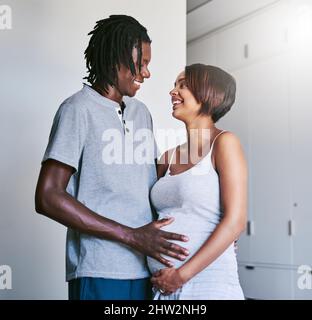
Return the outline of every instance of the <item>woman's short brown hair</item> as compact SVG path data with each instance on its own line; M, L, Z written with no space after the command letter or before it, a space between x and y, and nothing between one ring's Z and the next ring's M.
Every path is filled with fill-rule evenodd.
M190 91L191 91L197 102L202 104L200 114L210 115L213 121L216 122L230 110L235 101L236 87L236 81L232 76L218 67L201 64L193 64L185 67L185 78L186 84Z

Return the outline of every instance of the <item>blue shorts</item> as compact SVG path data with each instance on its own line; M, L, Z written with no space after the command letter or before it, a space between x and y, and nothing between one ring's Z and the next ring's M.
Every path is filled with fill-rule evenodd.
M149 278L130 280L107 279L99 278L84 277L76 279L70 280L68 285L69 293L69 300L152 300L152 285Z

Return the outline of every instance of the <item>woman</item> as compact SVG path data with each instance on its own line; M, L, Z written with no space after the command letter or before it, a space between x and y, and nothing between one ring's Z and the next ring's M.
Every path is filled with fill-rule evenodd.
M159 215L159 219L166 217L175 219L173 223L163 228L163 230L186 234L190 240L185 245L190 253L185 261L172 260L173 266L168 268L152 258L148 258L149 267L153 275L152 279L155 295L154 299L172 300L185 299L245 299L239 283L234 242L245 228L246 222L247 190L247 168L240 142L234 134L217 128L214 124L230 110L235 100L236 85L233 77L219 68L200 64L194 64L185 68L177 77L174 89L170 92L173 106L173 117L185 123L187 134L187 143L166 152L161 158L158 165L158 180L151 190L151 200Z

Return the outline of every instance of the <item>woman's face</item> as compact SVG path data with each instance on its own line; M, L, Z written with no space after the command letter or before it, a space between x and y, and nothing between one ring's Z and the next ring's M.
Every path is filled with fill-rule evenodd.
M185 73L183 70L178 76L174 85L174 89L170 91L171 98L173 107L173 111L172 113L173 117L186 123L190 122L198 116L200 108L201 108L201 104L197 102L191 91L187 88L185 80Z

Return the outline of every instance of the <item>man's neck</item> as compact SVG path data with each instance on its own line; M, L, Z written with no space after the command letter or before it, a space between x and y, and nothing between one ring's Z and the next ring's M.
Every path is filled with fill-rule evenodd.
M122 107L123 103L122 101L123 97L116 87L109 86L108 88L108 92L104 92L106 91L98 85L94 84L93 86L92 84L92 88L98 92L100 94L106 98L116 102L120 104Z

